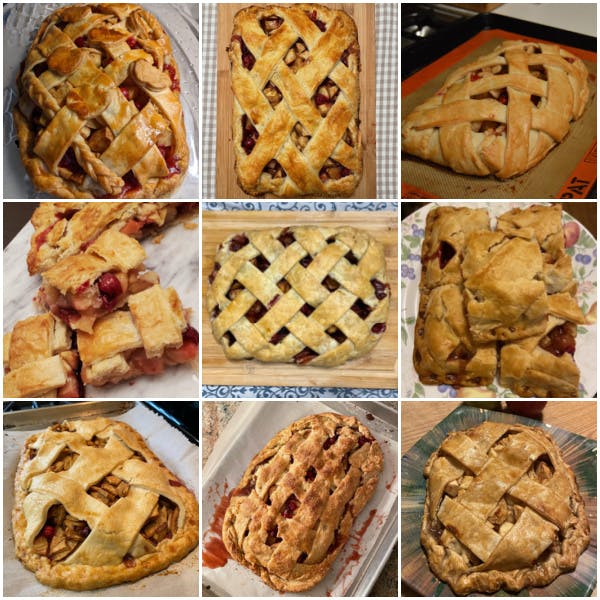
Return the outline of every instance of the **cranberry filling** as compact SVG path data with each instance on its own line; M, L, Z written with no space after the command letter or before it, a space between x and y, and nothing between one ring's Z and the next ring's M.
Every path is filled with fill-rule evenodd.
M242 115L242 127L243 131L242 138L242 146L247 155L251 153L257 141L259 136L258 132L252 123L248 118L247 115Z
M335 434L334 436L330 437L324 442L323 447L324 450L328 450L338 439L339 435Z
M77 161L74 151L70 146L63 156L58 165L62 168L67 169L74 175L78 175L85 176L85 171Z
M371 331L376 334L380 334L386 331L386 324L384 323L377 323L372 326Z
M180 81L177 77L176 69L175 69L174 65L164 64L163 71L167 72L171 80L171 90L177 92L181 91L180 85Z
M269 341L270 344L275 345L279 344L290 332L287 328L283 327L283 328L273 335Z
M267 539L266 540L266 544L267 546L271 546L282 541L282 538L277 536L278 532L278 528L276 524L272 529L268 531Z
M229 247L230 252L236 252L238 251L249 243L248 237L244 234L238 234L233 237L230 242Z
M447 359L448 361L455 360L464 360L466 361L472 359L472 353L461 343L451 352Z
M270 265L269 261L263 256L259 255L250 261L256 268L262 272L266 271Z
M320 31L324 32L326 31L326 27L325 23L317 18L317 14L316 10L314 10L310 12L307 12L307 15L311 21L313 21Z
M370 313L372 309L365 303L359 298L355 302L351 307L351 311L352 310L363 320L367 318Z
M103 307L108 310L112 309L115 306L118 296L122 294L123 290L119 280L112 272L108 272L101 275L96 281L102 302Z
M172 146L164 146L158 145L158 148L166 162L170 176L180 173L180 169L178 165L179 158L174 154L174 150Z
M80 47L84 47L87 45L87 41L85 37L80 37L82 36L75 38L74 42L77 47L82 48Z
M242 57L242 62L244 66L247 70L251 70L256 62L254 55L250 52L241 36L235 35L232 37L232 41L239 41L241 49Z
M568 323L554 328L539 342L540 347L554 355L560 358L565 352L574 355L576 347L575 335L576 329L574 325Z
M311 306L306 303L301 307L300 312L306 316L310 316L315 309Z
M220 263L216 262L214 266L213 270L209 275L208 280L211 285L213 283L216 276L216 275L221 268L221 267Z
M441 241L438 251L440 269L444 269L446 266L456 254L456 250L452 245L445 241Z
M311 256L309 255L308 255L304 257L299 261L301 265L305 268L309 266L312 262L313 260Z
M35 237L35 243L37 251L44 243L46 243L47 237L50 232L53 229L54 225L53 223L41 232Z
M267 308L257 299L250 308L245 314L245 315L249 322L254 324L260 320L267 312Z
M182 333L182 337L185 342L191 342L195 344L195 345L199 345L199 332L195 328L188 324L186 328Z
M305 478L305 480L311 482L315 480L317 475L317 473L316 469L312 466L306 471Z
M103 198L124 198L142 188L132 171L128 171L122 178L124 182L123 186L120 193L116 196L109 196L107 195Z
M131 49L135 49L139 47L139 45L135 37L131 36L130 36L126 41L128 45L129 45Z
M355 265L359 262L357 258L353 253L354 252L350 251L345 255L345 257L348 261L351 264Z
M299 506L299 501L293 493L286 501L282 509L281 513L284 518L292 518L295 512Z
M304 349L294 356L294 362L299 365L305 365L319 355L311 349L306 346Z
M285 228L277 238L280 243L285 247L290 246L295 240L293 232L289 231L289 228Z
M371 284L373 285L377 299L382 300L387 296L387 292L390 288L389 284L385 283L385 284L374 278L375 279L371 279Z

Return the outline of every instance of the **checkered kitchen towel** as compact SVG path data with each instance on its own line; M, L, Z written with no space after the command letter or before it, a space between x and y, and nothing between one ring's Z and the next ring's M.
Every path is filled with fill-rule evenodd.
M398 165L397 142L398 118L398 5L394 3L376 4L376 96L377 176L377 199L398 199ZM217 123L217 92L217 50L216 46L217 28L217 4L202 4L202 67L203 72L202 87L202 199L215 199L215 188Z

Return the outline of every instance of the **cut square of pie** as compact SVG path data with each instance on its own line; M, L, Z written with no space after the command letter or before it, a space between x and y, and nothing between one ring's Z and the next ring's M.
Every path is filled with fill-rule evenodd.
M425 234L421 252L421 265L422 271L420 283L421 288L430 289L438 285L453 284L462 284L463 278L461 270L467 235L472 232L489 230L489 216L486 209L472 209L464 207L449 207L444 206L433 208L427 215Z
M470 333L464 307L463 292L459 285L443 285L434 288L428 293L421 293L419 310L415 327L415 337L413 363L422 383L432 385L483 386L491 384L495 376L497 363L495 343L475 344Z
M194 364L198 356L199 334L188 322L189 311L184 309L174 288L162 288L157 284L128 298L128 310L119 310L108 314L96 321L91 333L77 331L77 343L82 363L82 379L84 383L96 386L115 383L141 375L156 375L162 373L166 367L181 364Z
M146 252L137 240L113 229L104 232L82 253L65 257L42 274L43 284L38 293L37 300L40 305L60 318L73 329L91 332L95 321L102 316L119 308L126 302L128 295L137 293L159 282L158 274L149 271L144 272L143 262L146 257Z
M547 326L548 302L545 285L542 279L543 269L543 258L537 241L526 240L519 238L506 238L502 232L475 232L468 236L462 268L464 279L466 309L471 334L476 342L487 342L497 340L515 340L543 332Z
M73 348L70 330L62 321L50 313L46 313L25 319L16 323L12 331L3 335L3 359L4 367L3 396L11 398L34 397L83 397L83 390L79 377L79 358L77 350Z

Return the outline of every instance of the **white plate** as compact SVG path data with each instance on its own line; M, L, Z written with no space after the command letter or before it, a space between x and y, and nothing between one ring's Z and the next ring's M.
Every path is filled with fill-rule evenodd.
M17 99L16 79L21 62L25 59L29 47L43 20L62 4L24 3L5 3L4 8L4 130L4 199L48 199L54 197L35 190L22 164L16 142L16 134L12 113L12 107ZM176 61L179 68L181 80L181 98L186 129L186 137L189 149L189 164L187 174L179 187L170 197L174 199L197 199L199 192L199 162L198 157L199 119L198 33L199 13L197 4L142 4L157 17L170 39Z
M401 280L402 312L401 317L402 397L426 398L443 397L450 398L462 395L507 398L518 397L509 390L500 386L496 380L486 388L463 388L459 390L447 385L426 386L421 383L414 368L412 358L414 342L414 326L418 309L419 292L418 288L421 274L421 250L427 214L434 206L465 206L465 203L445 202L443 203L431 203L414 212L402 221L401 234ZM596 301L597 273L597 242L587 229L563 210L563 222L575 221L580 227L579 239L566 251L573 259L573 275L578 284L577 300L584 313L587 313ZM593 397L596 392L596 326L577 326L578 332L575 359L581 372L579 393L579 397ZM505 212L517 207L523 208L533 203L501 202L468 202L469 208L486 208L492 218L492 228L495 228L495 218Z
M146 267L157 272L163 287L174 286L184 306L192 308L190 324L199 331L199 229L185 229L181 223L165 229L160 245L153 243L151 237L142 242L147 254ZM15 237L4 251L4 299L3 324L4 332L10 332L17 321L39 313L32 301L41 283L40 275L28 276L26 259L33 227L28 223ZM162 375L140 377L128 382L100 387L86 386L85 392L87 398L199 398L199 374L187 364L165 369Z

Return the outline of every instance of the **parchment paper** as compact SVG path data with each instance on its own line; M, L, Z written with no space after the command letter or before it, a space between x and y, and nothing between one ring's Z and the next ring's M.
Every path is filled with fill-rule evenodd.
M49 588L38 582L33 573L26 569L15 555L11 519L14 479L20 453L26 439L32 435L46 428L48 424L35 431L4 431L3 441L4 473L3 507L4 527L4 596L34 597L47 596L74 597L91 596L137 596L146 597L165 596L199 596L198 567L198 547L181 561L156 574L144 578L136 582L83 592ZM140 405L115 419L131 425L144 437L148 446L174 474L178 476L198 497L199 450L187 438L158 415Z
M324 579L312 589L296 594L286 592L285 596L345 596L356 580L367 575L374 580L384 564L372 564L372 558L389 528L390 512L396 509L398 472L397 423L395 428L377 418L373 421L366 419L367 410L361 409L360 402L266 401L262 402L245 402L236 412L217 442L203 470L202 532L208 532L216 507L224 494L228 494L237 484L254 455L279 431L301 417L322 412L335 412L356 417L369 429L381 446L384 456L384 468L375 493L359 515L353 526L351 536ZM273 597L282 595L263 583L257 575L230 559L224 567L213 569L202 567L203 585L209 585L217 595ZM372 509L376 509L376 514L361 538L355 537L367 520ZM356 551L359 556L357 561L348 559Z

